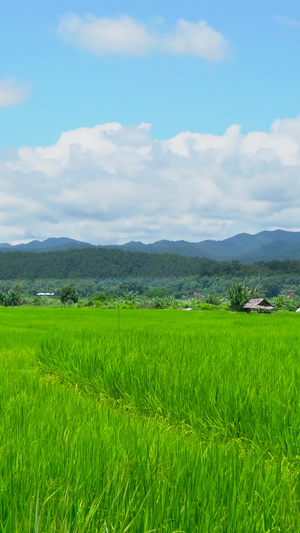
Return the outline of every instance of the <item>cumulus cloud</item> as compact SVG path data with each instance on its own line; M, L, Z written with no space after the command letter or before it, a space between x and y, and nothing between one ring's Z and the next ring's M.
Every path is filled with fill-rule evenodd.
M229 44L222 34L213 29L203 20L195 23L180 19L172 30L155 32L151 30L144 24L128 16L123 16L117 19L109 18L98 18L91 15L81 18L75 14L65 14L61 19L57 31L59 37L66 42L81 49L100 56L111 54L120 55L140 56L154 52L160 52L178 55L186 55L195 56L212 61L221 61L228 55Z
M19 82L13 78L5 78L0 80L0 108L4 108L16 106L25 101L29 96L30 92L30 88L29 84Z
M269 132L253 131L243 136L240 126L233 125L222 135L182 132L169 140L161 141L152 138L148 125L125 127L118 123L111 123L64 132L53 146L42 147L24 147L0 156L0 241L65 235L95 243L119 243L135 240L150 242L164 238L197 241L207 238L221 239L242 231L254 232L273 228L299 229L300 165L300 117L293 119L275 120Z

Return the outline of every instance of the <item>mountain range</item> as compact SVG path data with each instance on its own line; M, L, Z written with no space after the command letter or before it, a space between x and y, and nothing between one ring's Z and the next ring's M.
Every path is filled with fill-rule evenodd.
M0 244L0 252L16 251L37 252L42 252L77 249L96 247L115 248L127 251L154 253L168 253L180 255L188 257L204 257L221 261L229 261L236 260L246 263L250 263L261 261L291 259L300 260L300 232L295 232L280 230L273 231L263 231L254 235L243 233L234 236L223 240L205 240L200 242L176 241L163 240L150 244L145 244L141 242L132 241L122 245L94 245L68 238L50 238L44 241L34 240L26 244L13 245L6 243Z

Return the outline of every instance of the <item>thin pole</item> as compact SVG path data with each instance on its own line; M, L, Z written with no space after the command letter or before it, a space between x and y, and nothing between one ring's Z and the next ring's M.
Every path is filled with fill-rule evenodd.
M118 333L120 336L120 305L118 302Z

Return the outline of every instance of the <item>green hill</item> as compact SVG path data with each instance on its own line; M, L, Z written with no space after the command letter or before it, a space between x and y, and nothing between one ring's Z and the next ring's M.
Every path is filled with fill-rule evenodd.
M283 261L274 260L267 263L255 264L243 264L237 261L221 262L206 258L188 257L172 254L153 254L137 252L132 252L115 249L90 247L85 249L53 252L0 252L0 279L4 280L23 279L58 279L75 278L79 279L144 278L167 278L171 277L206 276L257 276L258 270L260 275L269 275L274 272L300 274L300 262L287 260Z

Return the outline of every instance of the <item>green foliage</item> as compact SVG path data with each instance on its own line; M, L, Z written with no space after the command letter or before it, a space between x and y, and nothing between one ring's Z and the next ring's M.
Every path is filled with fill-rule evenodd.
M274 307L278 310L282 310L295 311L300 307L300 297L295 296L291 298L287 298L286 296L281 295L277 297L272 299L272 303Z
M189 278L190 291L196 292L200 280L208 280L212 277L219 277L230 279L236 278L273 276L290 275L296 278L300 272L300 261L273 261L257 264L244 264L236 262L218 262L210 259L195 257L186 257L170 254L153 254L137 252L126 252L118 249L88 248L87 249L40 253L32 252L1 252L0 273L0 280L16 280L25 279L33 283L38 279L86 279L86 285L82 290L82 295L86 296L91 291L91 280L102 280L115 278L125 283L130 281L124 278L130 278L137 286L134 291L139 292L144 290L143 285L139 280L143 278Z
M122 296L125 294L132 293L138 295L140 295L144 293L144 291L148 289L148 287L144 285L134 281L123 281L125 282L121 282L117 289L118 294Z
M268 278L264 280L264 291L267 298L274 297L278 296L282 288L282 282L278 279L274 277L270 278Z
M12 290L23 298L23 295L34 297L39 292L54 292L58 298L62 288L66 285L72 284L80 298L86 298L93 305L92 300L96 294L101 293L108 297L125 299L128 304L140 307L153 306L150 301L156 298L161 300L168 296L192 298L195 293L200 292L211 305L218 305L219 296L224 297L232 284L240 284L250 287L260 283L267 297L277 296L280 291L296 287L296 294L299 287L300 261L271 261L267 263L245 264L234 261L220 262L198 257L185 257L169 254L157 254L126 252L117 249L89 248L84 250L74 250L42 253L0 252L0 282L1 292L5 294ZM56 302L44 301L38 305L54 305ZM103 302L102 306L111 305L111 302ZM141 298L146 297L147 302Z
M96 302L104 302L107 298L107 296L103 293L99 293L94 296L93 295L93 300Z
M7 295L1 292L0 293L0 305L8 307L14 307L22 305L23 302L24 304L24 300L22 300L20 292L15 292L14 290L10 290Z
M12 292L15 294L19 295L21 298L21 296L24 292L24 288L23 283L17 283L12 286L11 291Z
M12 290L11 290L5 298L4 303L5 306L10 306L12 307L21 305L22 301L21 297L19 293Z
M220 305L221 301L221 299L220 295L214 292L210 292L205 298L204 302L209 304L216 305Z
M75 290L74 286L70 285L65 285L67 286L63 287L60 293L60 299L62 303L66 303L70 302L77 303L78 301L78 296Z
M169 296L165 296L167 297L161 298L157 297L153 298L153 307L156 309L166 309L171 307L175 305L175 302L173 298Z
M170 294L170 290L166 287L154 287L147 289L144 294L146 297L151 298L161 298L168 297Z
M253 298L257 298L262 295L262 291L260 287L250 288L243 283L233 283L230 287L228 291L228 297L230 301L231 309L235 311L242 311L243 307L249 299Z

